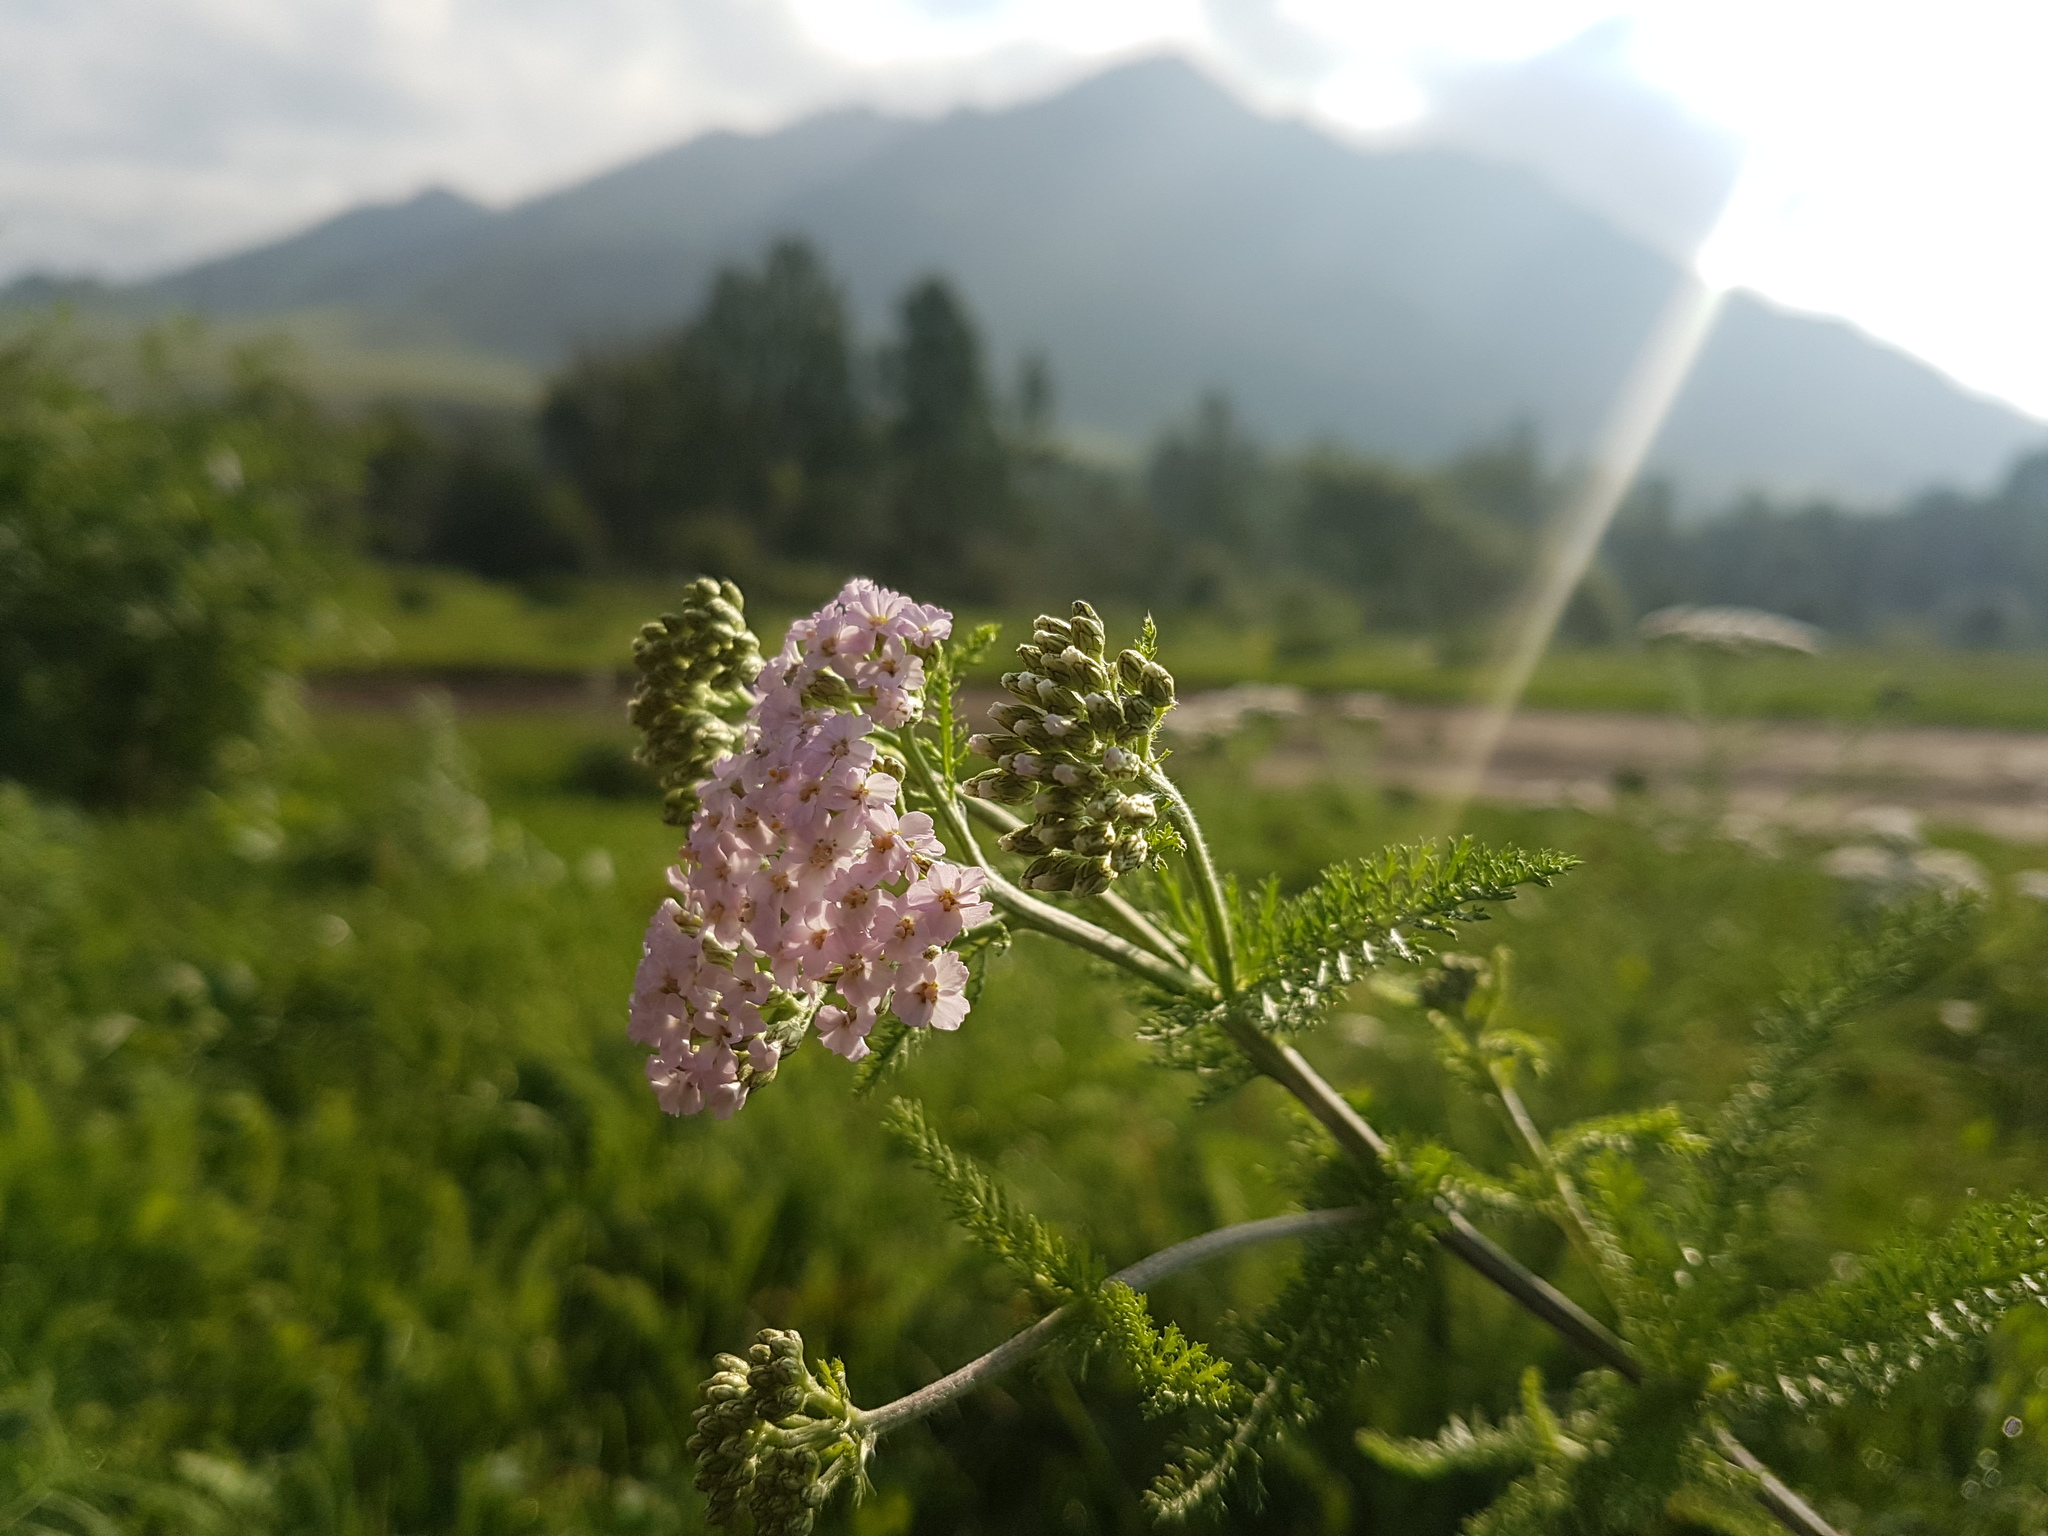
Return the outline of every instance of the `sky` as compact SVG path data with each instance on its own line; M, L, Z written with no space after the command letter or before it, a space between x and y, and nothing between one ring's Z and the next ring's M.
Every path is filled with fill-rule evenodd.
M920 114L1028 99L1122 59L1173 48L1193 57L1267 111L1305 116L1364 145L1432 141L1531 164L1638 236L1698 265L1712 282L1745 287L1792 307L1844 317L1980 390L2048 419L2048 200L2041 195L2048 103L2036 74L2048 50L2048 3L2037 0L1441 0L1433 5L1364 0L0 0L0 279L31 269L132 278L283 233L351 205L441 184L499 204L557 186L713 127L761 130L849 102Z

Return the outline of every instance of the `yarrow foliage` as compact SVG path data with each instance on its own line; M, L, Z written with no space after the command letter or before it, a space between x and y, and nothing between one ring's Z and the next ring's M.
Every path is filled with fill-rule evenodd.
M1146 1501L1155 1519L1181 1522L1257 1496L1261 1465L1295 1428L1339 1408L1427 1292L1433 1254L1455 1254L1598 1363L1557 1391L1529 1373L1519 1415L1452 1420L1433 1441L1364 1433L1362 1451L1408 1476L1483 1470L1502 1486L1464 1528L1474 1536L1548 1536L1706 1527L1747 1536L1768 1512L1808 1536L1831 1530L1734 1436L1886 1395L1931 1359L1975 1347L2014 1306L2048 1299L2048 1205L2025 1201L1970 1211L1948 1234L1876 1254L1860 1275L1790 1295L1774 1247L1776 1194L1799 1178L1833 1045L1858 1010L1914 987L1947 964L1971 914L1946 902L1883 914L1875 932L1854 935L1764 1014L1757 1053L1727 1107L1706 1121L1668 1104L1541 1131L1516 1084L1551 1054L1517 1014L1505 948L1485 960L1430 949L1576 862L1563 854L1429 844L1335 865L1299 895L1226 881L1153 743L1175 685L1144 639L1110 659L1094 609L1038 619L987 733L965 744L994 765L962 784L951 687L975 648L950 641L951 617L859 580L790 632L781 654L753 675L737 591L696 584L685 612L646 632L641 720L658 767L703 760L687 844L647 936L631 1025L664 1109L728 1116L812 1027L839 1054L881 1067L916 1028L955 1028L971 1002L969 965L1001 932L983 895L1013 924L1121 966L1144 984L1145 1035L1214 1094L1261 1075L1288 1089L1323 1131L1303 1211L1191 1238L1120 1271L1025 1210L993 1176L947 1146L918 1107L898 1100L888 1124L972 1238L1007 1263L1044 1317L987 1355L879 1409L856 1409L837 1365L807 1368L796 1335L764 1331L747 1358L719 1356L691 1444L714 1524L799 1534L878 1442L1044 1347L1106 1352L1124 1361L1150 1412L1175 1417L1177 1450ZM1484 1169L1438 1140L1386 1140L1285 1041L1324 1022L1368 979L1384 1003L1416 1011L1437 1034L1451 1084L1488 1104L1520 1150L1513 1167ZM1140 1292L1184 1263L1285 1234L1307 1243L1297 1275L1226 1359L1152 1319ZM1559 1224L1616 1319L1612 1330L1489 1241L1472 1222L1509 1211ZM1022 875L948 863L937 830L978 861L970 819L998 828ZM1116 878L1172 851L1154 879L1111 893ZM1103 898L1084 910L1040 900L1040 892ZM1023 824L996 805L1030 806Z
M1089 603L1076 601L1070 619L1040 615L1030 642L1016 648L1023 667L1001 679L1012 698L989 710L997 732L971 737L969 748L997 764L961 787L969 796L1005 804L1031 804L1033 820L1000 840L1004 850L1032 859L1020 883L1028 890L1089 896L1105 892L1116 878L1149 862L1158 809L1144 779L1157 766L1152 742L1161 716L1176 702L1173 677L1144 651L1133 647L1107 659L1102 623Z
M699 804L670 880L677 894L660 905L650 922L632 999L630 1035L653 1050L647 1076L668 1113L729 1117L813 1026L826 1047L854 1061L867 1054L866 1038L886 1011L913 1028L955 1029L968 1013L966 964L944 946L992 916L981 895L984 873L948 862L928 814L897 811L902 769L869 738L876 727L903 727L919 717L925 664L950 631L951 616L857 579L815 614L792 625L782 652L759 673L735 750L718 757L695 792Z

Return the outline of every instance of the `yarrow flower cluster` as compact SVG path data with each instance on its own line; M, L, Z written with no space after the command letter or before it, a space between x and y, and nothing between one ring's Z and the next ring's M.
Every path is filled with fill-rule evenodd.
M868 738L877 726L900 728L918 719L926 664L950 631L950 614L857 579L817 613L792 625L782 652L760 672L737 750L717 759L696 792L699 805L670 881L677 894L660 905L649 925L632 1001L630 1036L655 1051L646 1070L664 1110L728 1118L812 1026L826 1047L853 1061L868 1054L867 1037L886 1010L912 1028L956 1029L968 1012L966 964L944 946L993 915L981 895L984 872L950 863L925 812L897 813L902 769Z
M1076 600L1071 619L1040 615L1030 642L1016 648L1024 668L1001 679L1013 699L990 707L997 733L971 737L968 748L997 764L961 786L963 793L995 802L1032 805L1034 820L1000 839L1005 850L1034 859L1021 881L1030 890L1095 895L1149 859L1157 806L1139 782L1154 765L1152 742L1160 718L1175 702L1174 681L1166 669L1136 649L1125 649L1113 662L1105 659L1104 628L1090 604Z

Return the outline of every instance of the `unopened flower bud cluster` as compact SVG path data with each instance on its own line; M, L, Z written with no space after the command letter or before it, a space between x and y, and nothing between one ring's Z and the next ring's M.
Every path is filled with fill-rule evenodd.
M962 791L977 798L1031 808L1031 823L1001 838L1004 849L1032 859L1021 882L1032 891L1094 895L1148 861L1158 810L1143 780L1154 764L1152 742L1160 717L1175 704L1174 681L1165 668L1133 648L1107 658L1102 624L1090 604L1076 601L1071 617L1039 616L1030 642L1017 648L1022 668L1002 677L1010 699L990 708L995 731L971 738L970 748L996 764L967 782Z
M629 716L644 738L635 757L653 771L664 796L664 820L685 826L696 808L695 787L714 761L741 745L744 718L755 700L750 685L763 666L757 640L745 623L743 595L734 583L701 578L689 582L678 610L644 626L634 645L634 662L641 675Z
M707 1495L707 1518L714 1527L738 1528L743 1505L758 1536L809 1536L817 1509L847 1475L860 1476L860 1450L847 1428L852 1412L843 1377L831 1366L832 1382L819 1382L804 1362L802 1337L793 1331L763 1329L745 1359L727 1353L715 1357L716 1372L703 1385L703 1397L687 1447L697 1466L696 1486Z
M817 613L792 625L782 652L761 671L737 750L718 759L696 791L699 805L670 881L677 895L661 904L649 925L632 1001L630 1036L655 1051L646 1069L661 1106L670 1113L729 1117L811 1026L828 1048L852 1060L867 1055L866 1038L886 1008L911 1027L957 1028L967 1013L967 966L944 946L993 914L980 895L984 872L948 862L926 813L897 814L901 767L882 758L869 735L877 724L902 725L919 716L924 663L950 630L950 615L857 579Z

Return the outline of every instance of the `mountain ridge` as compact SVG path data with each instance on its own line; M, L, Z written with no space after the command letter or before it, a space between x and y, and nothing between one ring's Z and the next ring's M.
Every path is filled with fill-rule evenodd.
M1001 110L965 109L928 122L841 108L766 134L711 133L498 211L443 192L351 211L292 237L118 291L123 305L245 315L309 306L428 318L475 347L548 366L580 348L633 338L686 317L717 269L788 233L813 238L842 279L863 330L880 330L897 293L929 270L952 276L1006 360L1035 349L1050 358L1068 422L1137 442L1183 411L1205 387L1228 388L1255 429L1285 442L1326 438L1408 458L1436 458L1521 423L1535 426L1552 451L1571 457L1590 441L1680 273L1670 261L1526 170L1440 149L1359 150L1297 120L1259 115L1185 61L1163 57L1106 71L1052 96ZM1651 459L1700 501L1758 488L1891 498L1936 481L1984 482L2048 428L1846 325L1732 295Z

